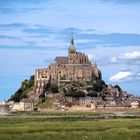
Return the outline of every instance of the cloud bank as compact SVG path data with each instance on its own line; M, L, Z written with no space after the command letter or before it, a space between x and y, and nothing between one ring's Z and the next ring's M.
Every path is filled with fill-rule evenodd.
M128 62L126 63L131 62L135 63L140 62L140 51L134 51L132 52L127 52L122 54L117 57L112 57L110 61L111 63L115 63Z
M121 55L119 59L124 60L140 60L140 51L135 51L133 52L128 52L124 54L122 56Z

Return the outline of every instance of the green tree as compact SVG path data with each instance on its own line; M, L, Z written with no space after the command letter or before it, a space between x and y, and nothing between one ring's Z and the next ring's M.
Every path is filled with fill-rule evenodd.
M83 91L77 90L79 91L69 92L64 94L65 96L76 97L85 97L85 93Z
M29 80L28 87L29 88L33 87L34 85L34 75L32 75Z
M54 93L58 93L58 85L54 84L53 83L50 87L51 92Z
M22 99L27 97L27 93L33 88L34 84L34 75L32 75L29 80L25 79L27 80L22 81L21 87L11 96L9 100L12 101L12 100L16 102L18 102Z
M84 92L79 90L80 91L76 91L73 93L73 97L85 97L85 93Z
M105 86L106 86L104 81L99 79L97 80L93 80L92 84L93 88L93 91L101 92Z
M120 93L122 90L119 85L115 85L114 88L118 89Z
M93 92L90 92L89 91L88 96L93 97L97 97L98 95L96 91L91 91Z

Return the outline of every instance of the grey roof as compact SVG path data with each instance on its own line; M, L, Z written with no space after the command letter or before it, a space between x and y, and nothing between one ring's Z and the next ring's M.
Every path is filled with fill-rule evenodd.
M85 100L89 100L93 99L89 96L85 97Z
M84 102L85 98L86 97L81 97L79 98L80 102L82 99Z
M75 52L79 55L82 55L82 53L80 52Z
M55 61L68 61L68 57L61 57L57 56L55 59Z

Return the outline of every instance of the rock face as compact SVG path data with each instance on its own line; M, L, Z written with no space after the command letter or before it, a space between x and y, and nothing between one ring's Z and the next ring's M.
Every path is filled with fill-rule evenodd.
M90 60L89 60L88 56L83 53L79 52L77 52L75 47L74 45L74 41L73 36L71 39L70 46L68 50L68 56L66 57L57 56L55 59L55 63L49 65L48 68L41 69L37 69L35 73L35 87L34 85L36 95L40 95L43 91L44 86L49 82L59 85L61 83L59 82L77 81L90 81L93 77L97 77L101 79L102 75L101 76L101 71L98 69L96 64L91 64Z

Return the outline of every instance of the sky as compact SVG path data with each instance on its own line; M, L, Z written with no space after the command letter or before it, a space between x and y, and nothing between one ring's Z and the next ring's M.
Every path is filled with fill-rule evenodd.
M29 77L35 73L35 69L40 68L45 68L49 63L53 63L55 56L67 56L67 52L70 42L71 34L73 31L75 46L78 52L79 51L87 53L92 63L97 63L98 67L102 72L103 78L107 84L111 84L113 85L118 84L126 91L131 94L140 95L140 38L140 0L4 0L0 0L0 100L7 99L20 87L21 83L24 79L29 79Z

